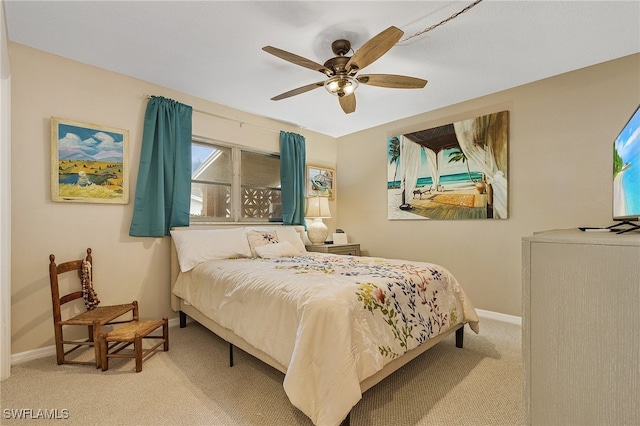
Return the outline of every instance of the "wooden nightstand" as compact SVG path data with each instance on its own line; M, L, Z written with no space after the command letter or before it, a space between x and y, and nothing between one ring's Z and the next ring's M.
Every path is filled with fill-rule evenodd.
M360 256L360 244L356 243L350 243L346 244L333 244L311 245L306 245L306 250L310 252L316 252L336 254L345 255Z

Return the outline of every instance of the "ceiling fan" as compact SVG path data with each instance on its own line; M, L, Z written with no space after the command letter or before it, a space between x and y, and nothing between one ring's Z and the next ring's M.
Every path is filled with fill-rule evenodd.
M307 92L316 88L324 86L329 92L337 96L341 107L346 114L354 112L356 108L355 90L359 84L391 88L423 88L428 81L419 78L389 74L379 74L357 75L358 72L378 59L394 46L405 33L392 25L369 40L357 51L351 56L344 56L352 49L349 40L340 39L333 42L331 46L333 52L336 56L326 61L323 65L286 51L270 46L264 46L263 50L280 58L300 66L324 73L329 79L300 87L270 98L275 101Z

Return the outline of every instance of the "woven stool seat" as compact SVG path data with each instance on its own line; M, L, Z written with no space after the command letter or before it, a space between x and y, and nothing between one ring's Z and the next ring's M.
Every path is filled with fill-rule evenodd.
M146 336L151 332L160 327L165 323L161 320L156 320L154 321L137 321L129 323L114 330L108 333L105 339L108 342L134 342L136 335Z
M100 325L104 325L132 310L132 303L127 304L107 306L100 306L82 313L68 320L60 321L60 325L83 325L90 326L94 324L94 321L98 321Z
M161 320L141 321L133 321L115 329L106 334L102 334L100 338L101 356L101 364L103 372L108 370L108 362L109 358L135 358L136 372L142 371L142 361L162 344L164 352L169 350L168 321L166 317ZM142 349L142 343L143 339L157 339L158 343L147 349ZM130 345L134 346L133 353L121 353L121 351ZM151 335L151 333L160 328L162 327L162 335Z

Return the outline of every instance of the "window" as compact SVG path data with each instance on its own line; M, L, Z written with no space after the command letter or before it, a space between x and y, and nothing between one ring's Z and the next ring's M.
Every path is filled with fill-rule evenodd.
M281 199L279 155L246 150L239 147L227 146L200 140L192 140L192 176L190 213L192 222L213 221L281 221Z

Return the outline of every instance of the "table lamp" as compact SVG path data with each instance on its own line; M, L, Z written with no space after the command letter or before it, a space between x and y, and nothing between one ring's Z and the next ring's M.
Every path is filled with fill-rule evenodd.
M307 198L307 202L305 214L305 218L312 218L313 222L308 227L307 233L309 239L313 245L322 245L328 236L328 227L323 223L322 219L331 217L328 200L328 198L316 196Z

